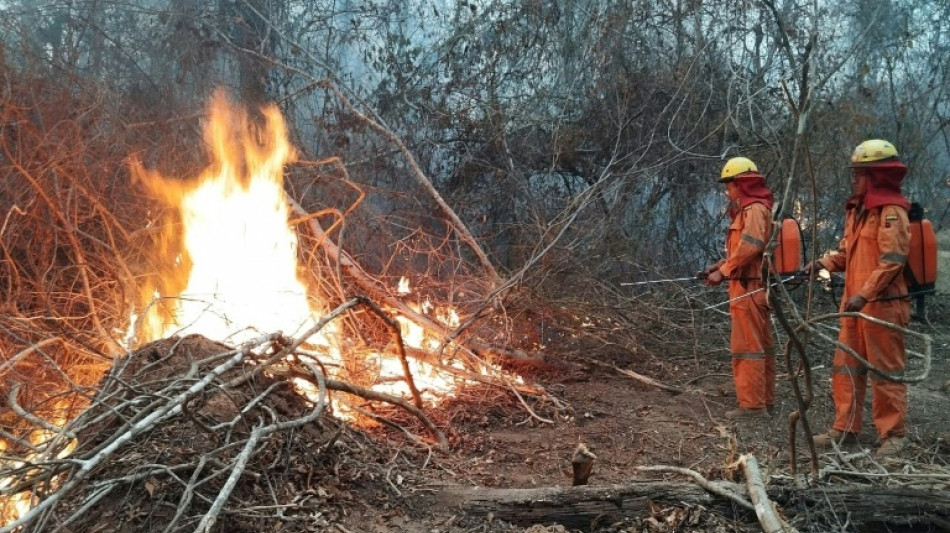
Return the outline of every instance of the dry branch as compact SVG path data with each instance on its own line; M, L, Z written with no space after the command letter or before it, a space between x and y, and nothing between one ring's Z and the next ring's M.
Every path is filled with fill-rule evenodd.
M751 455L743 455L740 459L745 475L749 495L755 507L755 512L763 529L764 533L797 533L796 530L780 519L776 512L774 503L769 498L755 457Z
M358 265L345 251L341 250L325 232L317 220L308 217L306 212L295 200L289 199L293 209L299 216L305 218L308 226L318 238L326 253L373 299L385 306L396 310L403 316L440 339L449 339L451 334L446 326L414 310L404 302L394 297ZM530 358L519 353L497 349L473 339L467 343L477 350L508 358L525 360ZM454 339L454 343L465 351L466 356L485 366L484 362L473 349L468 348L465 343ZM518 389L531 394L545 394L540 388L532 388L531 390Z
M648 386L656 388L675 394L681 394L688 391L684 389L662 383L641 374L592 359L589 362L602 366L610 368L623 375L633 379Z
M371 309L374 314L384 321L391 333L393 343L396 349L404 374L406 383L410 390L416 407L421 410L423 406L422 398L413 378L408 364L405 345L402 338L400 326L397 321L388 315L377 305L370 299L365 298L361 300L364 305Z
M124 351L102 322L103 316L98 310L100 300L94 294L93 279L88 266L94 262L86 259L88 254L80 239L78 229L63 210L59 202L52 195L34 172L23 164L19 153L6 142L1 142L0 147L12 167L20 177L24 178L59 224L60 232L70 245L70 251L74 256L81 282L80 290L86 304L89 308L89 317L95 330L98 334L99 340L112 355L116 355ZM32 133L39 145L41 132L37 132L32 128L24 127L23 130ZM40 157L45 161L51 161L56 166L56 158L44 154ZM25 125L30 123L25 117L19 117L18 121ZM62 176L69 176L69 172L63 172Z
M711 493L732 501L744 508L750 510L754 510L754 505L731 489L722 483L710 481L694 470L678 467L662 465L655 465L653 466L642 466L637 468L637 470L648 472L671 472L687 476L693 479L698 485Z
M271 335L246 343L223 363L217 366L192 385L143 417L137 422L107 441L107 445L96 450L89 456L75 456L70 458L69 462L79 467L71 473L68 478L57 490L15 521L0 528L0 533L7 533L34 520L57 504L63 497L79 487L91 473L95 469L115 454L126 444L144 432L154 430L158 424L182 412L183 407L187 401L205 389L212 381L243 361L250 354L251 350L275 339Z
M422 422L437 441L436 450L443 452L449 452L449 444L443 433L422 411L403 399L392 395L368 389L341 381L333 380L326 380L326 389L348 393L372 401L379 401L391 404L404 409ZM309 375L301 373L295 369L283 369L276 367L271 369L273 374L291 378L310 379Z
M490 277L495 286L501 285L502 279L478 242L455 212L445 201L419 166L412 154L398 136L387 128L358 110L338 88L335 84L327 80L317 81L317 85L331 91L343 104L348 109L362 121L396 145L408 162L416 181L434 200L463 240L475 254Z
M327 389L325 377L313 364L307 364L309 371L318 384L318 398L314 403L314 408L307 416L291 421L275 423L262 427L255 428L246 442L231 471L230 476L209 510L202 518L195 533L206 533L210 531L244 471L251 456L256 450L258 443L264 438L276 432L297 428L305 424L313 423L322 413L326 405L326 396Z

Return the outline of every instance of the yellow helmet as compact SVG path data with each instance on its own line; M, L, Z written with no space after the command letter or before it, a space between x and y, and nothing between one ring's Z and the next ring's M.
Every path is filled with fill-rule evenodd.
M897 149L889 141L878 139L871 139L863 142L856 147L851 157L851 167L858 167L870 165L882 161L887 160L896 159L898 155Z
M757 172L758 170L754 162L747 158L743 157L734 157L727 161L723 168L721 173L720 182L725 182L730 181L740 174L748 172Z

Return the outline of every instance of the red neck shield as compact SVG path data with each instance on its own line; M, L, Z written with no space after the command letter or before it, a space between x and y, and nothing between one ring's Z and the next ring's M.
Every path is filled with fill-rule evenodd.
M773 195L770 189L766 186L765 177L756 172L747 172L737 176L733 181L739 189L739 198L731 203L729 213L733 220L744 208L753 203L763 203L770 211L774 203Z
M889 161L864 167L867 173L867 190L863 198L852 197L846 205L854 205L862 203L866 209L872 209L886 205L897 205L902 207L907 211L910 207L910 203L901 193L901 184L908 171L907 167L899 161Z

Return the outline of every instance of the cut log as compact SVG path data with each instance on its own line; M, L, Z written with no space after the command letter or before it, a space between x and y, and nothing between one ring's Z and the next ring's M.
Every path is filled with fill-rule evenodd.
M510 489L455 486L441 487L429 496L432 506L476 516L492 515L496 518L519 525L558 523L568 528L589 529L592 524L610 523L626 519L649 516L651 502L663 506L701 506L723 516L755 523L755 515L690 483L645 480L609 486L583 486ZM944 491L903 488L890 488L861 485L842 485L799 489L791 487L773 487L768 490L769 497L781 506L785 517L792 522L800 521L805 524L829 524L850 522L858 532L908 531L947 531L950 524L950 492Z

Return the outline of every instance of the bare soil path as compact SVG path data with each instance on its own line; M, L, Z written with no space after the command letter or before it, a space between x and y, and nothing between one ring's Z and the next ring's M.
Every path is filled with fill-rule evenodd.
M404 455L407 480L402 500L407 506L387 519L376 518L375 529L352 529L378 532L569 531L556 524L540 524L525 528L494 521L492 516L468 517L448 509L413 504L441 486L456 485L501 488L567 487L571 485L571 454L581 441L597 456L590 483L593 487L627 483L635 479L666 480L671 483L690 482L682 475L639 472L639 466L668 465L694 470L708 479L742 482L742 471L733 464L741 454L755 454L768 481L788 483L790 454L788 416L797 406L783 364L779 360L778 405L772 417L739 422L727 421L722 414L735 405L728 355L723 348L724 329L709 334L705 356L672 354L642 358L634 364L629 353L608 347L574 352L562 368L555 365L525 377L540 384L569 407L564 410L544 401L531 403L537 414L554 422L541 423L510 397L488 393L483 397L444 406L442 416L451 419L453 450L448 456ZM854 470L925 472L937 469L944 473L950 462L950 329L935 312L930 325L914 325L935 338L933 365L928 380L909 386L911 444L899 457L882 462L858 458ZM598 524L576 531L760 531L754 515L737 509L734 517L717 516L694 509L656 508L654 516L624 523ZM814 353L815 398L808 414L813 430L821 431L831 422L832 404L829 388L830 354ZM617 373L609 366L626 367L667 384L689 389L685 394L672 394ZM799 523L799 531L828 531L830 519L847 532L847 509L839 509L840 516L823 516ZM798 430L798 473L810 472L810 457ZM872 427L867 427L860 438L860 448L872 451L877 443ZM820 467L827 467L835 456L820 456ZM856 479L832 479L833 484ZM608 365L591 363L595 359Z

